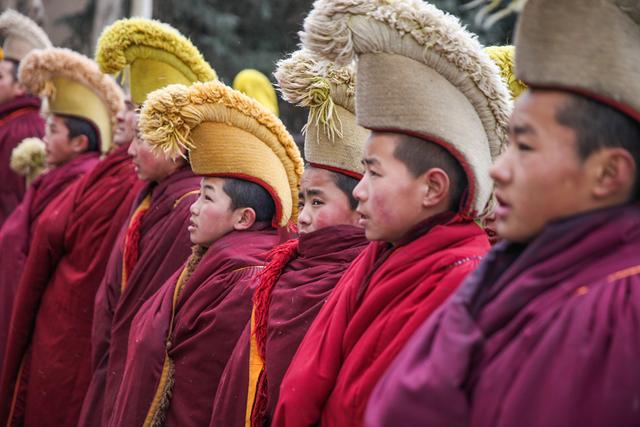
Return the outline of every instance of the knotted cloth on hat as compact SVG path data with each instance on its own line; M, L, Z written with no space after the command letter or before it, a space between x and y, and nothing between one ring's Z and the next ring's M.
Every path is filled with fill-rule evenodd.
M280 120L257 101L217 81L196 83L191 86L174 85L152 92L142 108L139 124L144 140L155 148L174 158L188 151L192 170L198 175L239 178L259 184L269 192L274 201L276 212L273 222L275 226L287 226L290 220L295 221L297 214L298 188L303 169L302 159L293 139Z
M72 116L86 120L94 126L100 140L100 148L102 153L106 153L109 149L112 141L112 137L117 121L116 117L119 111L124 109L124 96L122 91L113 79L101 72L96 63L85 56L64 48L50 48L41 50L33 50L22 60L19 70L19 80L26 87L28 91L41 97L46 98L49 112L56 114Z
M314 166L336 171L360 179L363 172L362 160L364 144L371 132L357 125L355 115L355 63L340 68L333 63L316 59L305 49L293 53L289 58L279 61L275 74L281 93L286 101L299 106L309 108L309 117L304 129L305 137L305 159Z
M97 43L96 60L103 72L110 74L122 74L129 65L129 75L127 76L132 100L137 106L142 104L150 92L172 84L181 84L188 85L197 81L207 81L216 79L216 73L206 61L196 47L178 31L169 25L155 20L140 18L120 19L104 30Z
M305 22L301 38L303 46L325 59L341 64L348 64L357 57L356 112L358 124L372 130L405 133L439 144L450 152L460 163L465 171L469 185L469 193L460 213L475 217L484 211L491 196L493 183L489 176L489 168L493 160L501 151L506 137L511 105L510 96L497 67L482 49L475 36L464 29L457 18L419 0L318 0Z
M512 98L515 99L527 89L527 87L521 80L517 79L514 70L514 62L515 50L514 46L507 45L505 46L493 46L485 47L484 50L496 64L500 69L500 73L504 81L507 85Z
M12 9L8 9L0 15L0 36L4 37L2 58L12 59L18 61L22 60L31 50L49 48L53 46L43 29L38 26L35 22L26 16Z
M267 76L255 69L245 69L238 73L234 79L231 87L258 101L272 113L277 116L279 115L277 96L275 90L272 85Z
M516 28L516 76L531 87L565 90L598 100L640 120L640 2L636 0L529 0L525 5Z

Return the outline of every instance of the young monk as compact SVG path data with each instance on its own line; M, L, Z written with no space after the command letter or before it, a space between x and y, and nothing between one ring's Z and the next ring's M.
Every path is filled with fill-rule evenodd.
M421 327L376 388L367 411L367 425L473 426L478 427L607 426L628 427L640 425L640 412L637 404L640 393L640 328L640 208L638 204L638 167L640 163L640 89L636 70L640 70L640 33L638 4L594 0L557 2L550 0L528 0L516 28L516 73L531 89L518 99L511 121L509 147L490 171L496 183L498 234L504 239L439 313ZM603 31L594 36L592 23ZM609 41L603 51L601 40Z
M127 352L127 343L131 322L142 305L185 261L191 252L191 243L187 229L190 215L189 208L196 199L201 179L192 173L185 158L171 159L153 152L150 145L138 134L129 147L135 171L139 178L147 183L137 196L131 213L116 243L96 298L93 321L92 344L92 381L85 398L79 424L90 426L106 425L111 414L122 376ZM165 24L141 18L119 20L104 30L99 41L96 55L102 69L117 73L128 67L137 70L141 62L155 60L154 66L147 66L144 73L131 73L128 82L135 105L142 105L147 94L139 88L149 89L172 82L167 79L174 78L173 84L194 78L204 81L215 79L215 73L192 44L176 30ZM126 57L127 63L116 62L119 57ZM190 74L181 71L177 64L181 64ZM174 74L166 72L166 68L174 70Z
M0 36L3 40L2 49L0 53L0 227L18 205L26 193L25 179L9 168L12 150L24 139L30 137L42 137L44 133L44 122L39 113L40 107L40 99L36 96L31 95L19 81L18 72L20 62L31 50L52 47L51 43L46 34L38 25L29 18L11 9L5 9L0 16Z
M2 296L0 314L0 367L6 351L5 347L16 289L23 270L37 221L46 206L70 184L96 166L99 160L100 148L98 134L93 124L98 118L90 111L81 111L77 116L54 112L63 110L55 107L74 101L68 98L78 96L77 92L64 90L57 95L54 110L48 115L44 139L45 147L45 160L48 170L31 184L21 203L11 214L0 230L0 292ZM98 71L94 63L87 58L77 55L69 55L63 51L38 50L30 54L23 59L21 67L21 83L29 92L38 93L42 90L41 81L43 73L49 73L38 64L42 61L59 60L58 54L68 58L74 68L84 68ZM97 86L90 88L105 101L111 94ZM114 84L105 87L117 94L118 90ZM112 117L121 112L109 111ZM83 79L79 74L75 79Z
M17 290L3 369L0 393L0 419L26 425L63 425L76 424L81 402L88 384L89 346L93 300L115 237L129 208L136 181L125 147L117 148L88 173L78 179L47 205L38 220L31 242L31 246ZM33 82L24 82L42 96L47 96L50 109L53 113L84 118L92 124L97 146L102 153L110 152L116 114L124 108L122 92L114 81L102 73L94 62L68 50L54 48L33 52ZM28 70L24 63L21 72Z
M255 277L264 265L266 253L280 241L276 227L285 227L296 216L299 179L303 168L301 158L293 140L279 120L256 101L218 82L208 82L190 86L174 85L152 93L143 107L140 123L143 138L168 154L179 155L185 148L189 148L189 161L194 172L202 177L200 196L191 208L190 239L196 246L192 257L140 309L131 326L124 373L109 425L208 425L211 415L213 399L224 367L250 316Z
M416 328L438 308L476 265L489 248L487 236L474 220L487 206L493 187L487 173L493 156L499 151L510 105L507 91L494 65L471 34L467 33L455 18L425 3L410 1L372 1L340 2L320 0L305 22L303 45L332 60L348 61L358 56L356 99L358 124L373 130L363 151L364 176L353 191L367 238L373 241L343 276L305 336L283 380L273 424L279 426L307 426L319 423L325 426L362 425L365 407L372 389Z
M306 128L305 157L308 163L302 178L299 195L298 239L291 240L275 249L270 255L270 262L258 277L251 324L247 326L229 361L217 392L211 422L211 426L269 425L277 401L282 378L305 333L337 282L353 259L363 250L367 242L362 228L357 225L359 216L355 211L357 204L352 192L362 174L361 158L364 142L369 132L355 124L354 67L338 68L329 63L316 61L308 52L299 51L280 63L275 74L284 97L288 101L310 109L308 124ZM318 84L327 88L324 92L314 91ZM331 111L325 108L329 103L334 106Z

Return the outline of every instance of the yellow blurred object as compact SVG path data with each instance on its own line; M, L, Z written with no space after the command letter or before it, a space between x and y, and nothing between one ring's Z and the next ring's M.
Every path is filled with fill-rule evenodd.
M497 65L499 66L501 75L508 87L513 99L515 99L523 92L527 89L526 84L520 80L516 78L514 69L515 57L515 48L511 44L506 46L495 46L485 47L484 50Z
M275 90L269 79L264 74L257 70L253 69L245 69L236 75L233 81L233 88L243 93L259 102L272 113L278 117L279 111L277 97Z
M33 137L25 139L12 150L10 162L10 168L19 175L26 177L27 186L39 175L45 170L45 144L41 139Z

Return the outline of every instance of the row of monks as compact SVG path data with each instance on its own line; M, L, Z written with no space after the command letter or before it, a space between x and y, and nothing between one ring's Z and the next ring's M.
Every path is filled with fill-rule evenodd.
M486 48L453 16L421 0L317 0L305 20L298 50L275 64L274 76L283 100L308 110L303 153L278 117L277 96L267 77L253 69L243 72L228 87L187 38L167 24L144 18L120 19L103 30L92 59L67 49L53 47L44 32L28 18L10 9L0 14L0 33L4 39L0 78L0 421L8 426L428 426L467 427L640 426L640 218L640 7L635 0L533 0L514 2L521 7L513 47Z

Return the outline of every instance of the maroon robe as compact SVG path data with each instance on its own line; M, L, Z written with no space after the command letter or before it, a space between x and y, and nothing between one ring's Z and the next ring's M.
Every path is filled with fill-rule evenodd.
M551 224L527 246L503 242L494 248L479 268L441 310L421 327L378 385L369 403L366 419L368 426L412 425L460 427L590 427L603 426L630 427L640 425L640 213L639 206L622 206L580 215Z
M266 253L279 242L277 233L265 223L246 231L233 231L216 241L206 252L191 275L185 281L184 269L179 270L157 293L142 306L131 327L124 375L109 426L140 426L147 420L166 420L164 424L170 426L205 426L209 424L215 392L224 367L250 315L254 278L264 264ZM193 264L191 257L186 266Z
M11 214L0 230L0 286L0 366L2 366L6 349L6 343L16 289L26 261L32 236L39 217L47 205L70 184L93 168L99 162L99 156L97 152L90 152L79 155L69 162L37 177L30 186L21 203Z
M18 205L24 196L26 188L25 178L14 172L10 167L11 151L24 139L30 137L37 137L41 138L44 134L44 121L40 115L40 99L32 96L21 96L7 102L0 104L0 227Z
M79 425L93 426L106 425L115 401L124 369L130 325L140 308L185 261L191 252L191 243L188 229L191 205L198 197L201 178L195 174L186 166L158 184L152 183L146 185L138 196L135 204L136 208L126 224L112 253L105 277L97 294L94 313L92 339L92 381L84 401ZM123 258L125 250L125 240L134 233L133 227L139 227L139 238L135 249L137 261L123 277ZM151 201L138 222L136 215L146 200Z
M254 318L260 304L268 306L264 324L258 322L256 328L262 329L259 334L265 336L264 351L265 358L251 351L251 341L256 338L251 336L251 330L247 326L226 367L217 392L210 426L245 426L248 390L252 390L257 400L264 400L262 413L253 413L254 425L265 425L273 417L282 379L304 335L347 267L368 244L363 229L347 225L339 225L326 228L301 236L298 241L291 241L274 250L274 256L261 274L254 300ZM249 369L250 358L260 357L264 369L259 382L250 382ZM274 285L265 292L269 294L258 301L262 289L271 285L266 277L271 267L279 270ZM279 248L293 247L281 258L277 256Z
M458 286L467 274L476 267L480 259L489 249L488 237L478 225L457 215L448 212L430 218L409 234L407 239L394 247L384 242L373 242L354 262L336 286L334 291L305 336L282 382L273 426L307 426L319 423L325 426L358 426L363 424L366 405L374 386L415 330Z
M90 337L95 294L102 279L110 252L140 187L127 151L128 146L123 146L102 160L92 171L76 181L51 202L41 215L32 240L32 245L16 295L2 377L0 392L0 423L11 422L28 426L75 426L90 378Z

